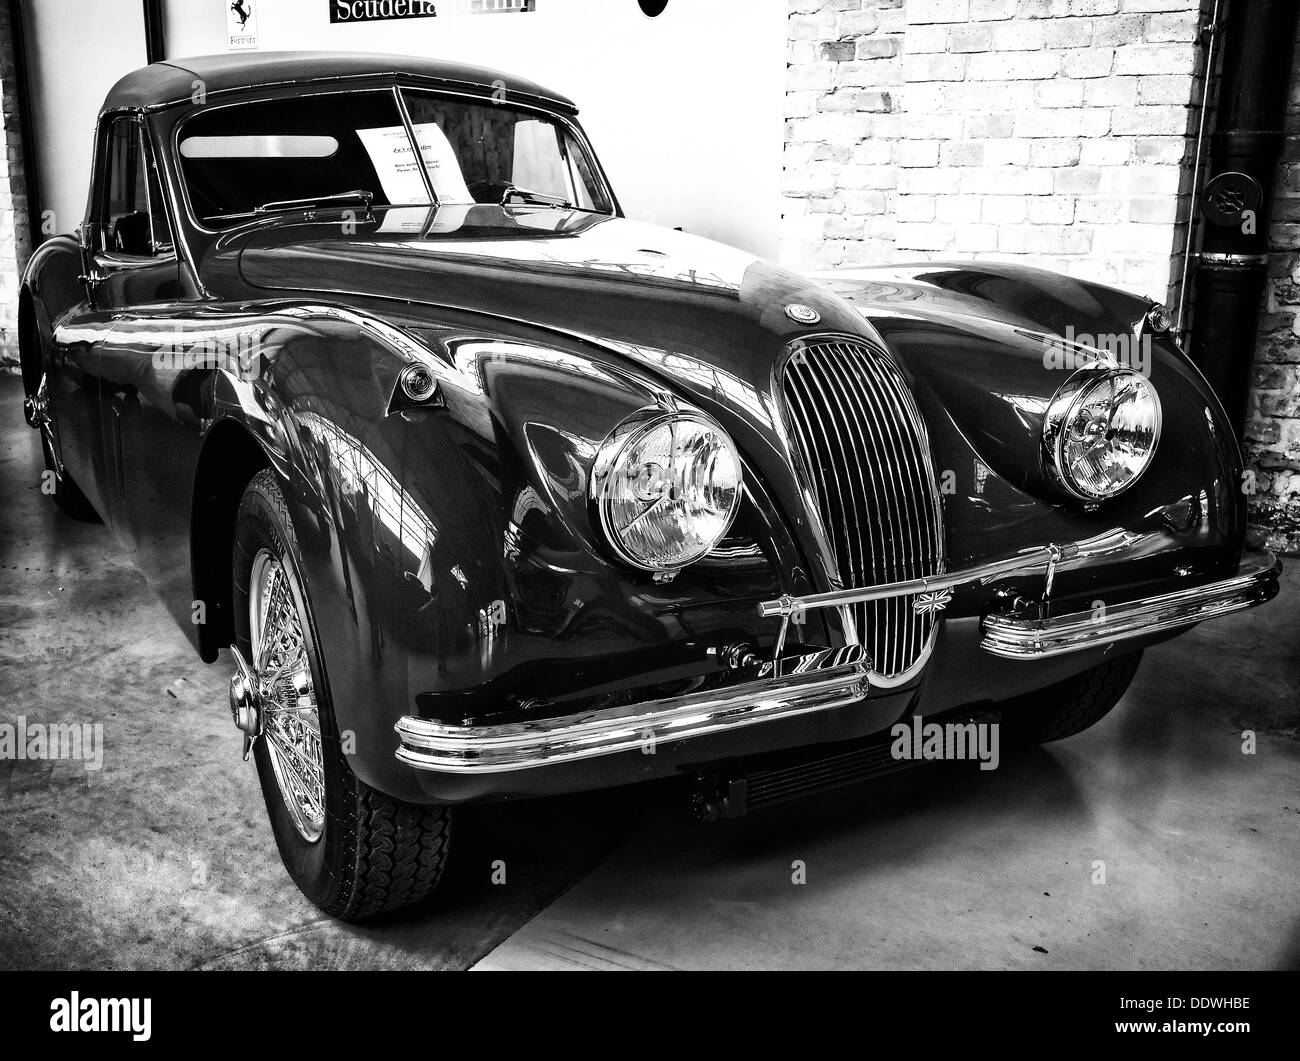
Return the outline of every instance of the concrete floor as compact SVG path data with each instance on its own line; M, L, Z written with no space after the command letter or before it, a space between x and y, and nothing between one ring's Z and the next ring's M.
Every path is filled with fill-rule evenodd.
M0 760L0 968L1173 968L1298 968L1300 952L1300 564L1286 574L1284 596L1266 609L1208 625L1150 652L1128 697L1102 724L1070 741L1005 758L993 774L934 766L721 825L701 826L682 820L654 788L467 811L459 818L456 857L446 901L360 928L325 920L298 894L279 864L251 764L243 764L224 706L225 666L204 667L104 526L74 524L40 494L38 438L21 424L18 380L0 379L0 722L103 722L105 769L87 773L79 764ZM507 860L508 884L489 883L494 859ZM1241 754L1241 732L1258 732L1257 755ZM807 884L790 882L795 859L806 864ZM1106 884L1092 883L1097 860L1105 861Z

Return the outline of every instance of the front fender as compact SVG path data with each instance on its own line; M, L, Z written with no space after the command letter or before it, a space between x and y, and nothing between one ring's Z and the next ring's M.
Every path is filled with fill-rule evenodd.
M1207 550L1206 564L1235 564L1245 538L1245 504L1239 448L1220 404L1197 369L1169 338L1142 326L1152 302L1106 286L1016 265L961 263L843 271L822 278L838 293L856 305L910 375L929 426L943 485L950 563L963 565L989 557L989 543L1034 543L1075 539L1121 527L1136 529L1168 524L1184 533L1186 546ZM1162 436L1150 467L1132 490L1099 506L1085 505L1055 489L1045 477L1040 444L1044 414L1051 397L1079 365L1082 348L1100 345L1151 378L1165 412Z
M595 448L627 415L655 401L659 388L617 359L578 341L529 342L461 330L424 328L419 343L439 379L439 400L426 408L395 408L391 394L405 355L372 341L368 332L295 323L264 330L256 363L216 376L217 413L238 418L275 466L293 518L339 728L355 736L354 770L364 781L401 799L421 799L415 778L395 761L397 719L413 713L461 718L622 689L631 679L648 685L718 670L725 645L774 640L778 624L756 637L755 603L780 590L771 545L781 521L757 479L748 490L726 560L698 562L666 586L605 556L586 515L587 473Z

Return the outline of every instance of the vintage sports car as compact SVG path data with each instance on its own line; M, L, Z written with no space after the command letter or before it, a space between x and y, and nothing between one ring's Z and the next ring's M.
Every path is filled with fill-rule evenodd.
M230 711L257 768L281 857L297 885L326 913L357 919L421 899L444 873L454 805L676 778L703 818L725 817L892 768L890 727L916 718L995 724L1040 741L1072 735L1102 717L1126 690L1144 648L1203 620L1263 603L1277 592L1277 561L1243 553L1246 502L1238 444L1206 382L1172 341L1164 308L1121 291L1028 268L966 263L842 271L813 280L692 235L626 220L567 98L505 73L415 58L287 53L160 62L125 77L109 94L98 122L87 216L75 235L45 241L23 278L19 310L26 419L39 429L57 503L71 515L106 520L181 622L202 660L231 666Z

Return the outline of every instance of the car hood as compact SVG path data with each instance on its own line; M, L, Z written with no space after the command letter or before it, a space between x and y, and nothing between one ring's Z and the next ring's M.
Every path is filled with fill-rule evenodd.
M772 368L788 340L811 329L787 316L787 306L808 305L821 316L816 329L873 335L851 303L813 280L736 249L681 232L626 219L563 211L539 211L514 217L499 207L481 206L460 210L452 221L424 209L387 212L348 235L339 224L279 224L246 232L229 241L221 257L227 270L236 263L240 281L265 293L316 295L335 301L355 298L399 300L411 306L503 319L595 342L622 353L680 383L733 376L741 386L768 389Z

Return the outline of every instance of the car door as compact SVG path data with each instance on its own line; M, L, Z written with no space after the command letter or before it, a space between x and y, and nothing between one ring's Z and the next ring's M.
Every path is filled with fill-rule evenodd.
M188 543L189 492L201 431L198 396L189 392L202 381L185 372L183 313L178 316L179 268L169 207L163 192L148 124L138 115L112 117L103 133L104 164L86 232L91 243L92 299L95 313L111 325L99 340L97 373L101 382L101 424L109 515L118 538L129 548L151 584L178 613L189 609L189 566Z

